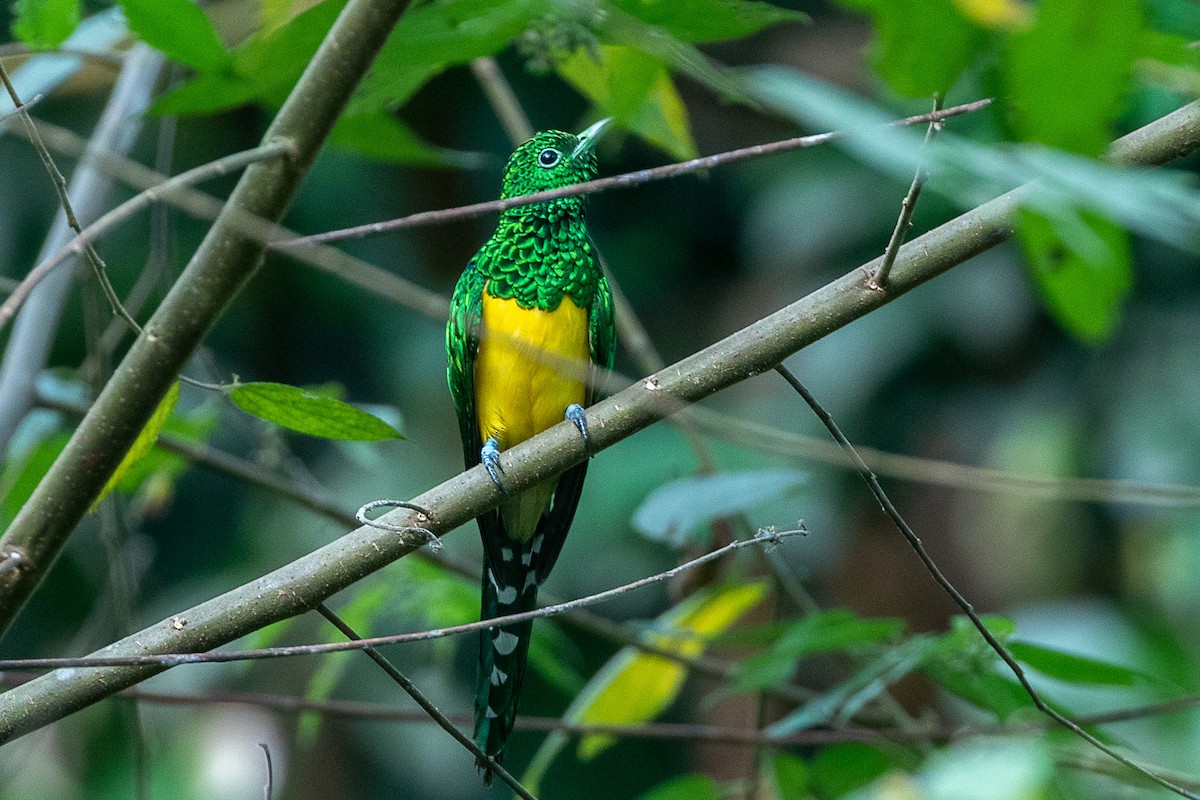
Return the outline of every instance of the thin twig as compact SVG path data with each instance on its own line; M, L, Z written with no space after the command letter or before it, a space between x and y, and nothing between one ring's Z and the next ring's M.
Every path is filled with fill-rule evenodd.
M51 178L69 226L79 234L82 230L69 197L66 179L58 168L49 151L38 134L37 129L0 62L0 77L10 98L28 133L31 141ZM138 323L126 312L108 278L106 265L94 248L89 244L82 250L115 315L124 317L133 327L138 328ZM0 328L15 311L16 306L29 292L18 286L0 308ZM3 309L11 304L11 308L6 316Z
M845 137L845 132L835 131L747 147L686 161L594 180L557 189L448 209L420 212L388 221L374 223L271 243L269 249L290 250L308 245L365 237L391 231L441 223L500 212L513 208L562 198L594 194L614 188L627 188L746 160L822 145ZM987 98L935 112L918 115L888 123L893 126L903 126L930 122L973 112L988 106L993 100Z
M69 243L34 267L0 306L0 329L9 321L34 287L54 269L68 259L83 252L90 252L94 242L113 228L147 207L162 200L177 188L224 176L253 163L286 155L290 152L289 142L274 141L255 148L226 156L174 176L155 187L147 189L103 215L85 229L80 229L76 223L71 224L78 234ZM107 284L106 294L114 308L122 311L121 315L133 329L140 331L138 324L124 309L106 279L101 285Z
M28 100L18 105L12 110L0 115L0 124L2 124L11 117L27 112L41 101L44 97L40 92Z
M539 609L439 629L369 638L348 642L303 645L236 651L200 653L183 653L112 657L10 659L0 660L0 670L154 665L171 666L200 663L218 663L323 654L435 639L556 615L604 602L631 591L664 581L708 563L747 546L773 545L802 531L763 531L753 539L736 541L665 571L599 593ZM186 626L186 620L180 619L178 624Z
M901 246L906 238L913 212L927 178L927 173L923 162L917 169L909 189L903 201L900 213L884 254L883 261L871 280L871 286L881 290L885 288L888 276ZM942 126L941 120L933 120L928 124L922 147L923 152L927 147L932 137ZM933 111L941 110L944 97L940 92L935 94Z
M973 607L941 571L925 548L921 540L904 519L884 491L875 476L828 413L808 390L786 366L779 364L774 368L807 403L849 457L886 514L906 539L933 578L961 609L988 644L1005 663L1017 679L1038 710L1110 757L1155 783L1183 797L1199 800L1197 795L1142 766L1117 751L1047 704L1030 682L1023 668L999 640L986 626Z
M402 673L374 647L366 646L362 650L417 703L429 717L474 755L478 763L486 764L488 770L496 775L524 800L537 800L534 796L513 776L501 765L484 753L474 741L460 730ZM315 609L350 640L360 642L365 640L323 602Z

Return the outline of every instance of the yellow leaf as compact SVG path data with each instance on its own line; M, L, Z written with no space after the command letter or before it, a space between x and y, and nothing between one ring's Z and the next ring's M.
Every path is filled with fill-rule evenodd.
M1008 30L1021 29L1029 26L1032 22L1032 12L1030 7L1019 0L952 0L962 13L981 27Z
M622 649L592 678L563 715L564 721L575 723L636 725L654 719L675 700L686 678L686 668L677 662L630 646ZM657 647L691 657L699 656L706 647L708 638L727 629L762 599L769 587L765 582L746 584L732 584L698 592L659 617L653 626L658 632L646 638ZM568 740L560 732L546 738L522 780L528 788L537 781ZM613 743L614 737L594 733L582 738L577 752L582 759L591 759Z
M148 453L154 445L162 428L177 404L180 393L180 386L177 382L172 385L131 447L112 475L91 507L90 511L94 512L100 504L114 489L134 464Z

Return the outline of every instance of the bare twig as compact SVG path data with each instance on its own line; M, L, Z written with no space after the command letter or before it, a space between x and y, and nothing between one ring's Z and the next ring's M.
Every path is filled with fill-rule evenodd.
M1197 800L1197 795L1144 767L1109 746L1046 703L1030 682L1023 668L999 640L987 627L971 605L942 572L925 548L920 538L907 523L884 491L878 480L828 413L808 390L786 366L779 364L774 368L806 402L849 457L888 517L903 535L933 578L961 609L988 644L1005 663L1017 679L1038 710L1110 757L1155 783L1183 797Z
M103 210L113 182L97 168L100 157L119 157L136 143L142 113L149 103L155 79L163 62L163 56L147 46L136 45L130 50L125 64L89 141L81 139L69 195L72 207L85 219L95 218ZM15 322L0 367L0 450L4 449L16 428L32 405L35 379L44 367L72 284L72 272L64 272L41 286L27 301L28 308ZM65 210L56 216L40 253L43 257L57 249L73 235ZM6 125L5 129L27 136L32 144L36 140L29 128L41 129L24 113L21 125ZM42 81L32 81L43 92L53 86Z
M439 629L361 639L348 642L289 646L224 652L159 654L153 655L109 657L8 659L0 660L0 670L77 668L82 667L159 665L166 666L203 663L219 663L324 654L356 650L387 645L425 641L556 615L604 602L626 593L666 580L715 560L746 546L772 545L801 531L764 531L753 539L736 541L665 571L595 594L530 611L517 613ZM186 626L186 619L180 617L177 625Z
M878 264L873 260L699 352L589 407L592 453L601 451L662 419L665 395L677 403L695 402L771 368L796 351L1012 237L1013 216L1035 187L1027 184L979 206L903 245L885 294L865 286ZM311 610L324 599L412 551L410 544L362 527L279 568L109 645L101 655L193 652L216 647L272 623ZM0 694L0 742L25 735L166 669L165 664L55 672ZM80 473L83 455L95 456L96 418L81 424L62 468L56 464L26 507L0 543L0 549L36 542L47 526L73 526L91 500L94 476ZM1109 152L1115 162L1153 167L1200 147L1200 103L1188 104L1115 142ZM587 459L574 426L564 422L508 450L505 468L511 490L520 492ZM477 467L427 490L413 500L435 513L430 529L442 535L501 503L502 497L482 467ZM0 577L0 624L9 619L36 583L36 573L15 590L10 573ZM133 440L158 401L157 395L114 418L123 444ZM106 475L116 461L102 454L86 465ZM414 512L395 511L386 516L396 524L415 519ZM39 547L39 564L58 552L56 548ZM108 420L115 411L109 401L98 418ZM145 369L143 353L135 361Z
M926 169L923 164L917 168L909 189L902 203L901 211L885 251L882 263L872 279L872 286L881 290L885 288L888 277L900 247L906 238L912 215L927 177ZM942 120L933 120L928 124L922 148L927 148L928 144L935 132L942 128ZM935 95L934 104L934 112L941 109L944 97L940 92Z
M475 756L476 763L487 764L487 769L496 775L524 800L537 800L514 776L502 766L483 752L474 741L460 730L402 673L374 647L367 646L362 650L421 707L426 715ZM365 641L329 607L322 603L316 610L350 640L360 642Z
M270 247L277 250L290 250L309 245L370 236L390 231L442 223L500 212L513 208L568 197L594 194L614 188L626 188L675 177L745 160L784 153L825 144L842 138L845 134L840 131L819 134L747 147L686 161L594 180L557 189L449 209L420 212L389 221L374 223L287 240L273 242ZM993 100L984 99L938 111L914 116L890 123L897 126L919 124L970 113L988 106Z
M34 267L0 306L0 329L9 321L32 290L54 269L70 258L80 254L94 252L91 244L115 227L152 204L162 201L178 188L224 176L258 161L285 156L291 152L291 144L285 141L274 141L249 150L229 155L171 177L158 186L147 189L106 213L84 229L77 228L77 223L71 224L77 233L75 238ZM102 283L113 306L134 330L140 330L138 323L126 312L106 278Z
M12 110L0 115L0 124L4 123L5 121L14 116L25 114L42 100L44 96L39 93L28 100L16 105L16 107Z

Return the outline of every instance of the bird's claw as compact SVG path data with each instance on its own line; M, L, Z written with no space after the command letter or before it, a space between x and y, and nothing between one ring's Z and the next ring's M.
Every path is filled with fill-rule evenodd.
M571 421L579 431L586 449L590 449L590 444L588 428L585 412L581 405L573 403L567 406L564 415L565 419Z
M500 476L503 472L503 467L500 460L500 452L496 439L488 438L484 444L480 453L481 461L494 484L503 494L508 492L502 481Z

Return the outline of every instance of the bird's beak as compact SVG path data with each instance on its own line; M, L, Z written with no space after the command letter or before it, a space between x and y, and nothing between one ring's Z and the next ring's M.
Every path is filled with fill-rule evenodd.
M591 152L607 127L613 119L611 118L605 118L595 123L582 132L577 135L579 143L570 156L571 160L575 161Z

